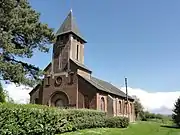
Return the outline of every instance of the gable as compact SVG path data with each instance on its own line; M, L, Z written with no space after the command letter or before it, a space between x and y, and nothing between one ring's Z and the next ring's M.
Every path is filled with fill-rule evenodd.
M38 90L41 85L42 84L37 84L29 93L29 95L31 95ZM52 71L51 70L51 61L44 69L43 71L48 72ZM42 79L42 81L43 81L43 80Z

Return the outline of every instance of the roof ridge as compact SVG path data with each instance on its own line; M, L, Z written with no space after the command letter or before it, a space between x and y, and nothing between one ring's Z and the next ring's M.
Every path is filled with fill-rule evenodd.
M110 84L114 87L115 87L124 93L120 88L109 82L101 79L98 79L102 81Z

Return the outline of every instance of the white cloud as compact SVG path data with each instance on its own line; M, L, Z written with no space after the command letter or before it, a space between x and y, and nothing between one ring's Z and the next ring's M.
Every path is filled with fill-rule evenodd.
M12 84L6 84L4 85L4 89L8 91L9 96L17 103L24 104L24 103L28 103L30 98L29 93L32 89L33 88L23 86L23 85L17 87L15 84L11 83Z
M162 113L163 109L165 110L163 111L169 111L166 109L172 110L175 102L180 95L180 91L170 92L148 92L145 90L138 88L132 88L128 87L128 91L129 95L136 95L140 100L145 109L153 112L156 110L161 110ZM15 102L20 103L26 103L28 102L30 97L29 96L29 92L33 89L28 87L22 86L16 87L16 85L12 83L10 84L5 84L4 87L9 93L9 96L14 99ZM125 92L125 88L124 87L120 89Z
M140 100L145 109L149 110L150 111L157 110L161 108L166 108L170 110L172 110L174 106L174 104L177 99L180 95L180 91L170 92L148 92L145 90L144 90L137 88L130 88L129 86L128 91L129 95L136 95ZM120 89L123 89L121 90L125 92L125 88L124 87Z

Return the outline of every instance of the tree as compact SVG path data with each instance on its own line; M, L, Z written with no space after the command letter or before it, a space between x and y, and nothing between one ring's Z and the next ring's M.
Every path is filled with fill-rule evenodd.
M9 95L8 91L6 90L4 90L6 101L6 102L11 103L15 103L15 102Z
M178 124L176 125L180 127L180 97L179 97L176 102L175 102L173 111L172 118L175 124Z
M8 91L4 90L1 83L0 84L0 103L5 103L6 102L10 103L14 103L14 101L9 95Z
M2 103L6 102L6 95L0 82L0 102Z
M144 113L143 112L143 107L140 101L136 96L135 98L135 103L134 104L135 112L136 120L138 117L142 118Z
M22 60L22 58L30 58L33 56L34 52L38 50L42 52L49 52L49 45L54 42L55 37L53 33L53 29L49 28L47 24L41 23L39 19L41 15L35 11L30 5L27 0L1 0L0 3L0 79L12 82L16 84L22 84L32 86L39 81L42 74L41 70L37 67Z

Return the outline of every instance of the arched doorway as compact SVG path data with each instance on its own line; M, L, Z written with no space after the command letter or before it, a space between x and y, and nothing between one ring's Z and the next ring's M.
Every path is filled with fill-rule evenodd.
M58 107L63 107L64 105L64 103L62 99L58 99L55 103L55 106Z
M58 92L53 93L50 99L50 103L52 107L53 106L60 108L66 107L69 103L68 97L64 92L60 91Z

